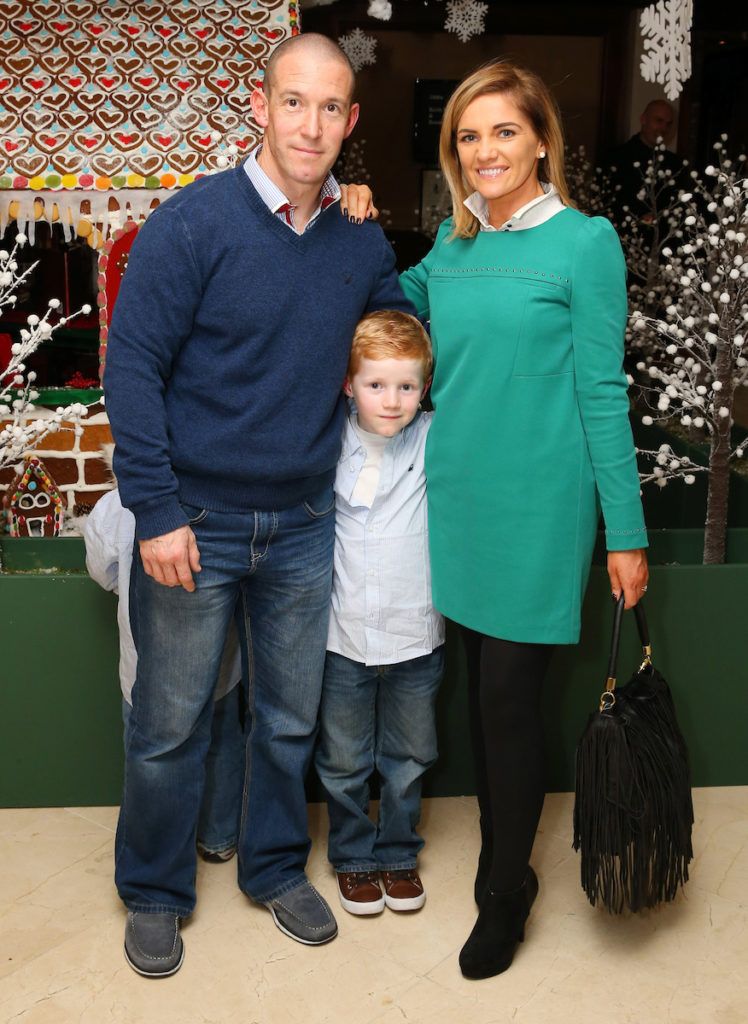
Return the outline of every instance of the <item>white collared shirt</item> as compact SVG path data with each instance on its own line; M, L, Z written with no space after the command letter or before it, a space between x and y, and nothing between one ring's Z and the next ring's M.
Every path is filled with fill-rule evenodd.
M523 206L498 228L490 224L487 200L476 190L464 200L464 205L480 221L480 231L508 231L525 230L540 225L565 208L554 186L550 183L540 182L544 194L535 198Z
M269 210L296 232L294 213L296 208L256 161L262 149L261 143L250 154L243 166L250 181ZM338 183L332 174L328 173L320 191L320 202L305 226L304 231L308 230L327 206L339 200L341 193Z
M342 450L336 473L336 528L332 603L327 649L366 665L396 664L431 653L444 642L444 619L432 606L424 461L424 450L432 413L421 413L386 445L383 452L377 489L370 507L353 497L358 478L366 460L366 450L354 426L355 414L351 412L344 429Z

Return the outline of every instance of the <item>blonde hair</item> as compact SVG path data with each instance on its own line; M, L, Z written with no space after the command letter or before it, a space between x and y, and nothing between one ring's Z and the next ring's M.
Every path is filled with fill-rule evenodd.
M467 107L477 98L490 93L509 94L530 123L536 135L544 145L546 156L538 161L538 179L554 185L564 205L572 205L565 178L563 132L558 107L549 90L539 76L508 59L498 59L477 68L459 84L446 106L441 127L439 152L440 164L451 193L454 223L453 237L471 238L479 231L479 221L464 205L464 201L474 190L468 186L462 171L457 150L456 134L459 123Z
M358 324L354 333L349 359L347 373L349 380L358 372L362 359L415 359L421 362L425 381L431 373L433 361L431 344L428 334L416 318L406 313L394 310L384 310L371 313L362 318Z

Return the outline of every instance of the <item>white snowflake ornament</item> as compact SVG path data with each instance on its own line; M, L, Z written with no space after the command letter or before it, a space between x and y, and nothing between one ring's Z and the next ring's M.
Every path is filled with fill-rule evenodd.
M693 14L693 0L660 0L656 4L645 8L640 14L640 26L644 51L640 67L642 77L647 81L661 84L669 101L675 100L681 92L684 82L690 77L692 69L691 54L691 30Z
M485 31L484 22L485 16L488 9L488 5L477 0L448 0L447 5L448 17L444 27L446 31L455 32L463 43L467 42L472 36L481 35Z
M374 37L368 36L360 29L356 28L348 34L338 38L338 43L348 58L354 71L358 73L365 65L372 65L376 63L375 52L377 41Z

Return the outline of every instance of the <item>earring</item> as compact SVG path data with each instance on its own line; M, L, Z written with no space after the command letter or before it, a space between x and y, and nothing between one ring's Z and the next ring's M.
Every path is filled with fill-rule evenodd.
M542 159L546 157L546 155L545 151L542 151L539 155L539 159Z

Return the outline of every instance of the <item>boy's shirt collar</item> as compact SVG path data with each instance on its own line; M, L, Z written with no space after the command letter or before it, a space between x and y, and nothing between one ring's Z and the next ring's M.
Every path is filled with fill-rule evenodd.
M357 412L355 403L351 398L347 398L348 412L344 429L340 461L349 458L359 451L363 453L365 449L360 436L356 430ZM406 435L422 414L419 409L413 419L397 434L393 436L385 447L385 451L405 443Z

